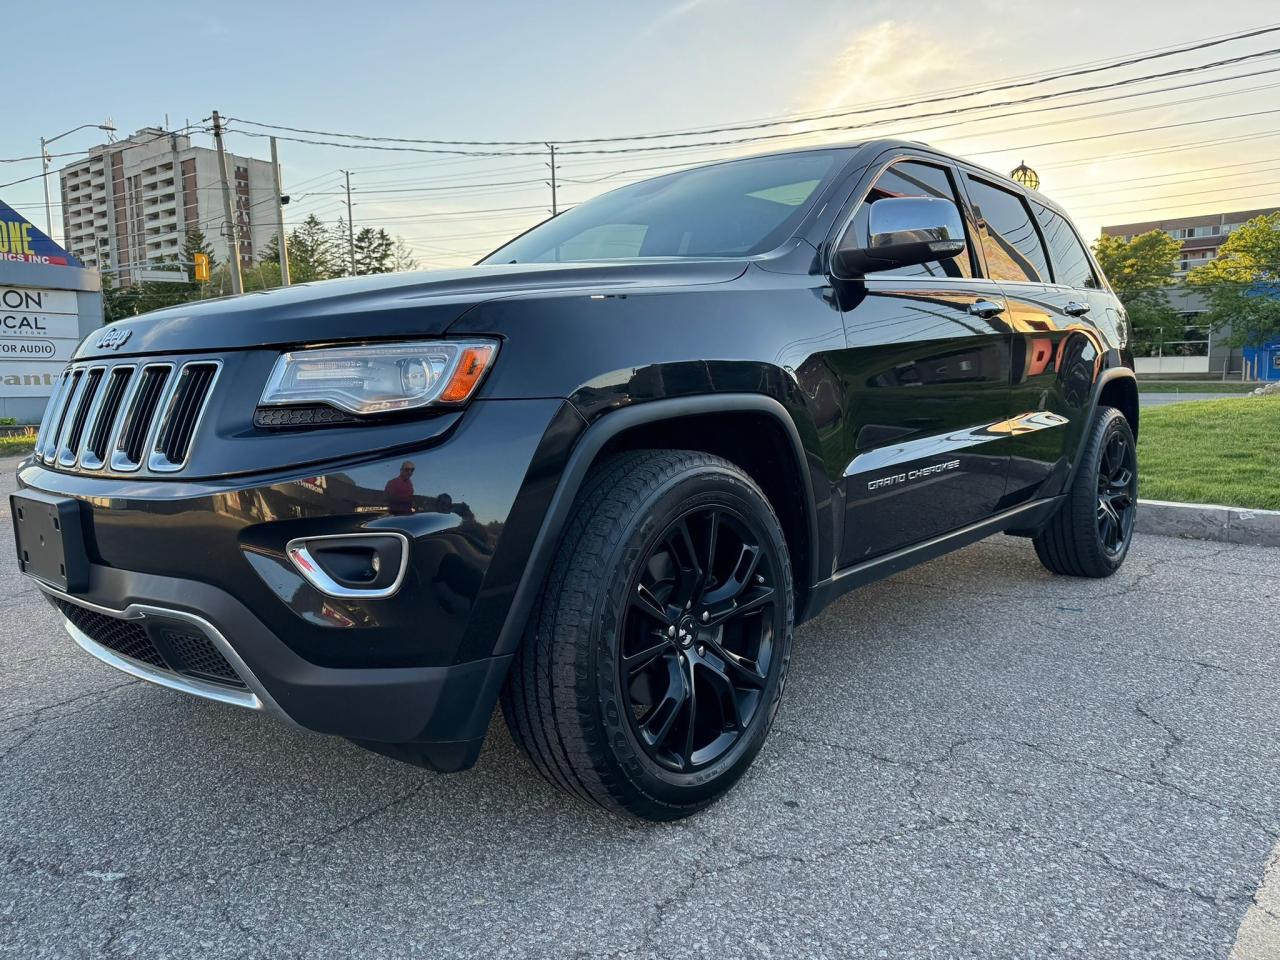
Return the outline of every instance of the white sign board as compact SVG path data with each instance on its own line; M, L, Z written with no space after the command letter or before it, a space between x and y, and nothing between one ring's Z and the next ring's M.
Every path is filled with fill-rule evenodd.
M50 395L58 375L72 355L80 339L77 294L73 291L0 286L0 397L46 397Z

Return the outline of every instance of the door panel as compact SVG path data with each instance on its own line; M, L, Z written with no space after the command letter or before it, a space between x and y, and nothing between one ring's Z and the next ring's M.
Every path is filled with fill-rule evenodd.
M1001 285L1007 298L1007 318L1013 336L1011 405L1008 451L1010 456L1007 506L1038 497L1057 494L1069 471L1087 415L1091 389L1104 353L1088 313L1075 316L1068 312L1072 305L1090 303L1087 293L1052 284L1006 283Z
M1010 332L1001 315L985 319L971 313L970 306L985 299L1004 305L999 286L983 280L871 279L854 284L855 293L845 312L847 349L830 358L846 391L845 456L846 522L841 567L927 539L987 517L996 510L1004 494L1007 459L1001 426L1009 417Z

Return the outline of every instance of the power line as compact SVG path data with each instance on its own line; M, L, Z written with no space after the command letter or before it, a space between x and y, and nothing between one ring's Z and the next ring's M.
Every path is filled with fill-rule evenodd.
M976 91L901 102L877 107L863 107L821 114L799 115L776 120L724 125L677 132L664 132L604 137L553 139L557 146L626 142L717 134L804 122L813 122L847 116L903 109L924 104L962 99L982 93L992 93L1038 85L1072 77L1092 74L1168 57L1280 31L1280 24L1264 27L1102 65L1073 69L1032 79L992 86ZM345 133L273 124L236 117L227 119L265 129L281 130L313 136L359 139L371 142L455 147L462 146L498 147L521 146L545 146L547 139L529 140L456 140L392 137ZM1226 65L1280 52L1271 50L1225 60L1212 64L1188 67L1151 76L1168 76ZM1140 78L1080 89L1091 90L1107 86L1141 82L1152 77ZM1080 90L1043 96L1065 95Z
M1104 210L1115 206L1134 205L1148 205L1165 201L1225 192L1263 187L1280 186L1280 179L1258 183L1242 184L1217 188L1196 190L1191 192L1135 201L1112 201L1097 206L1080 208L1079 212Z

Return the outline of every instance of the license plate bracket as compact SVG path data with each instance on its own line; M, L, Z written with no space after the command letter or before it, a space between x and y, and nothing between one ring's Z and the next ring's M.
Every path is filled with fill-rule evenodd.
M84 541L82 505L78 499L47 494L39 491L25 491L10 495L10 501L19 565L23 572L63 592L80 593L88 589L89 563Z

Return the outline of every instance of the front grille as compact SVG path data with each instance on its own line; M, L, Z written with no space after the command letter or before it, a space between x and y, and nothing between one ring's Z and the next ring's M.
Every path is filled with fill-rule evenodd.
M55 598L54 602L69 621L95 642L110 649L120 655L162 669L170 669L167 664L139 621L113 617Z
M120 655L158 669L238 688L246 688L245 683L208 637L189 626L173 627L146 619L124 619L101 613L55 597L53 601L66 618L90 639Z
M184 363L166 361L147 363L125 361L112 364L101 361L69 366L56 385L37 436L36 450L38 458L47 465L74 472L129 473L143 468L159 473L180 471L187 463L221 368L220 360L195 360Z

